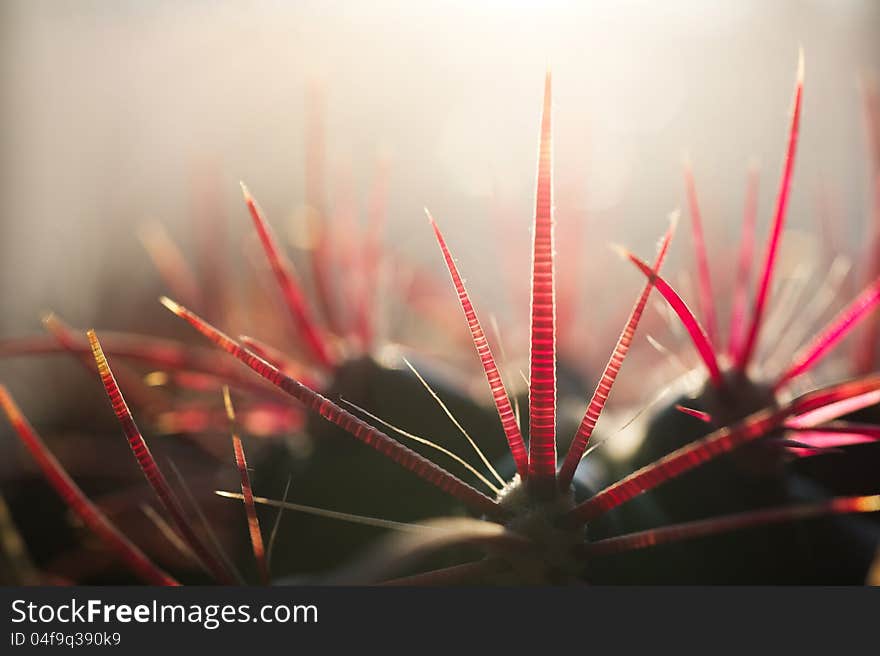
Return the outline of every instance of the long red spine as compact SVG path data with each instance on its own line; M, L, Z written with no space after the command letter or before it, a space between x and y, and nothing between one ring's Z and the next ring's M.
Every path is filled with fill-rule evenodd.
M559 473L559 489L565 489L570 485L578 465L586 450L591 436L609 396L614 383L629 349L653 286L653 281L649 279L645 285L633 308L608 362L568 451ZM658 272L664 260L675 229L675 218L674 218L662 240L653 265L654 274Z
M519 426L510 402L509 397L488 342L460 274L438 225L430 213L426 211L451 277L468 324L472 339L483 368L518 472L523 479L527 478L528 466L528 456Z
M810 369L829 351L854 328L857 323L875 309L880 298L880 277L875 282L862 291L857 298L840 312L814 339L803 351L797 354L788 370L780 376L773 388L777 390L794 378L801 375Z
M683 541L716 534L766 525L813 518L831 514L842 514L880 511L880 495L854 497L838 497L814 503L775 508L764 509L661 527L605 539L586 545L584 551L587 556L601 556L641 549L663 544Z
M723 388L724 382L714 350L705 332L693 314L675 290L659 275L655 272L644 262L631 253L625 252L628 258L656 287L670 306L675 311L692 340L707 368L711 381L716 388Z
M691 443L636 471L604 489L586 501L578 505L565 516L564 522L573 525L583 524L630 500L635 497L717 457L764 436L783 425L787 418L812 411L848 398L856 397L880 389L880 376L872 376L831 386L802 396L782 408L764 410L750 416L733 426L721 428L706 437Z
M569 513L568 519L575 523L585 523L655 487L740 446L765 435L784 420L786 413L779 411L765 411L732 428L724 428L707 437L689 444L619 480L580 505Z
M282 373L275 367L240 346L237 342L185 308L167 298L162 298L162 303L171 311L188 322L198 331L219 347L242 362L258 374L330 422L338 426L358 440L381 453L404 468L422 478L463 503L476 512L502 517L504 512L499 504L437 465L346 411L308 387Z
M278 283L288 308L296 326L304 338L312 355L318 363L328 368L333 367L334 359L324 338L309 308L291 265L281 254L270 226L265 220L259 207L247 188L242 184L243 195L257 232L270 265Z
M235 580L222 563L216 558L195 533L176 496L158 466L150 450L138 428L124 398L121 393L94 331L90 329L88 336L100 377L113 409L127 439L139 466L171 519L174 526L180 535L207 569L217 580L227 584L232 584Z
M755 348L763 314L769 294L778 250L785 219L788 202L797 146L802 102L802 95L804 76L804 66L803 53L800 52L797 77L787 150L779 190L771 235L768 242L762 274L754 303L750 326L742 347L736 355L736 366L741 371L745 371Z
M534 229L531 307L531 333L529 395L529 483L539 496L550 496L555 493L556 471L556 323L554 257L554 235L552 197L552 126L551 122L552 98L551 74L546 74L540 137Z

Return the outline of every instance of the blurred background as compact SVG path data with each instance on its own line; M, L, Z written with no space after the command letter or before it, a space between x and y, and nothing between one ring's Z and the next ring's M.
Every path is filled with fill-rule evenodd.
M492 216L502 215L511 244L526 259L534 190L535 151L544 71L551 66L554 76L555 164L560 224L569 216L584 226L577 245L583 259L612 262L595 306L616 300L618 279L632 287L639 275L607 255L607 242L620 242L647 254L672 209L685 206L680 163L688 152L697 179L710 251L729 251L739 233L747 165L754 158L761 168L759 235L767 228L775 196L799 47L804 49L807 74L800 146L788 226L818 235L821 215L842 250L856 250L871 208L870 157L864 122L863 88L880 70L880 3L864 0L607 2L525 1L371 2L3 0L0 8L0 337L38 333L40 313L52 309L73 325L181 335L179 324L154 301L164 290L135 232L147 221L161 221L185 253L192 254L201 228L193 225L194 189L208 183L234 243L252 232L237 182L244 179L284 239L297 243L304 195L308 99L318 93L326 109L325 193L331 200L347 188L363 212L379 168L388 171L388 221L384 238L398 252L445 276L421 208L427 205L443 225L479 305L502 311L500 266L486 249L501 234ZM33 370L33 361L0 361L0 377L35 419L84 412L68 389L83 378L76 364L55 359L49 368ZM21 461L5 422L0 422L0 475L11 476ZM669 269L692 262L687 238L676 245ZM525 325L527 303L509 320Z
M680 159L686 149L692 158L708 223L738 226L746 163L754 156L762 166L761 220L766 224L780 164L798 46L804 46L807 74L802 143L792 203L791 225L808 225L815 217L817 195L824 190L833 196L846 227L854 225L868 205L866 153L859 88L860 76L876 74L880 56L880 5L869 0L613 2L217 2L5 0L2 4L2 217L0 221L0 329L7 334L33 329L39 312L50 307L77 324L114 322L113 315L96 316L98 289L124 302L143 285L151 270L133 231L146 219L160 219L185 246L188 239L192 178L210 169L219 176L232 231L249 229L236 182L244 179L274 221L283 221L303 198L304 98L310 81L326 87L329 194L347 167L360 198L368 188L378 155L390 162L390 230L398 244L433 255L433 245L421 218L426 204L456 238L464 228L485 234L487 207L493 192L505 198L522 218L510 229L525 236L530 212L542 76L549 64L555 75L556 171L560 193L569 188L590 218L634 246L658 232L666 213L681 204ZM481 240L455 239L462 257Z

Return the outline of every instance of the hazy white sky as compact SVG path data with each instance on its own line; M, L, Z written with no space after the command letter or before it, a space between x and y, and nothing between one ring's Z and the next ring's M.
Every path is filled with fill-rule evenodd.
M145 218L159 218L186 245L191 173L208 161L222 171L223 200L236 231L248 228L236 181L244 178L276 224L283 224L302 199L304 94L309 80L320 79L327 87L330 194L338 187L338 172L350 166L360 198L366 196L378 152L391 163L391 227L397 247L435 255L420 209L427 204L444 223L462 258L478 265L493 189L513 208L511 234L525 241L530 218L542 76L548 64L554 70L557 178L560 192L601 228L602 244L588 244L585 254L600 251L609 237L638 246L651 243L669 210L681 204L680 157L687 148L695 165L707 222L715 235L734 234L741 212L745 166L754 155L762 164L761 222L766 225L776 186L799 44L805 48L807 73L802 144L792 203L792 225L813 226L817 196L825 187L838 199L846 229L856 234L867 206L865 149L858 84L860 74L880 71L880 3L857 0L621 2L143 2L15 0L3 2L2 86L3 209L0 218L2 329L5 334L37 327L38 311L51 306L80 324L94 321L96 287L122 304L129 283L152 293L152 272L133 233ZM465 240L468 224L478 239Z

